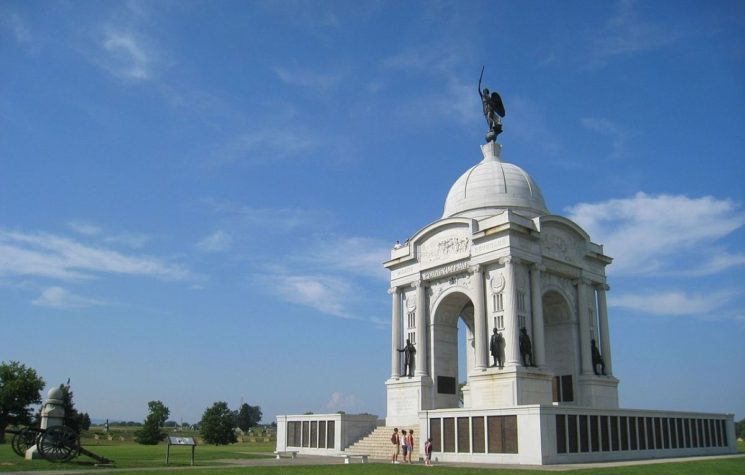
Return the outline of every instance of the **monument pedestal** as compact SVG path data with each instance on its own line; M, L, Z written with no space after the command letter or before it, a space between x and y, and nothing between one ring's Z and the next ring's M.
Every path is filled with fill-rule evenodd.
M419 424L419 411L432 409L430 403L433 386L432 379L428 376L402 376L398 378L391 378L386 381L387 393L387 409L386 426L413 426Z
M464 407L473 409L488 408L513 407L518 405L541 404L551 404L552 386L552 374L540 368L516 366L499 369L493 366L481 373L477 373L469 375L469 395L468 399L469 405Z
M579 406L609 409L615 409L619 408L618 393L618 386L619 380L613 376L597 375L580 375L577 379L577 402Z

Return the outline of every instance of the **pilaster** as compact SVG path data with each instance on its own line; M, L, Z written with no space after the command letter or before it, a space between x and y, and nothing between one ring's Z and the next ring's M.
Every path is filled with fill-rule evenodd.
M475 288L474 313L474 329L475 371L484 371L488 365L487 354L486 333L485 299L484 280L482 267L479 264L470 268L473 278L473 284Z
M540 367L545 366L545 348L544 327L541 284L541 274L546 268L539 264L533 264L531 267L530 279L531 277L531 301L533 336L533 356L535 360L535 364Z
M399 351L401 343L401 333L402 329L401 312L401 308L402 304L400 291L398 287L391 287L388 291L392 298L392 312L391 357L391 378L399 378L401 373L400 364L401 359Z
M577 301L580 338L580 370L582 374L593 374L591 352L591 339L589 323L588 300L588 287L590 283L587 279L580 278L575 281L577 288Z
M501 258L499 262L504 265L505 287L504 293L506 297L505 308L505 366L516 366L521 365L521 357L519 347L519 336L520 332L517 308L517 289L515 271L514 266L519 260L512 256Z
M426 357L426 315L427 311L426 304L426 291L425 282L421 280L413 284L416 289L417 307L415 317L416 321L415 340L416 338L415 346L416 350L415 357L415 376L423 376L427 375Z
M609 285L602 284L596 287L598 303L598 320L600 329L601 347L602 356L604 360L606 375L613 375L612 367L611 348L609 332L609 327L606 296L606 291L609 290Z

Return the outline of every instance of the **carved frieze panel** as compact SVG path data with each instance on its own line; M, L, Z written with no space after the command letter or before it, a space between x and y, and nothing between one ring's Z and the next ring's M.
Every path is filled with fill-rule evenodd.
M411 265L392 271L391 274L391 279L397 279L397 278L409 275L415 272L416 271L416 267L415 265Z
M541 246L543 255L564 262L572 264L579 265L584 257L585 245L584 241L577 237L561 230L549 227L541 231Z
M421 266L428 267L460 259L470 255L471 242L468 228L451 228L443 231L427 239L417 246L417 258Z

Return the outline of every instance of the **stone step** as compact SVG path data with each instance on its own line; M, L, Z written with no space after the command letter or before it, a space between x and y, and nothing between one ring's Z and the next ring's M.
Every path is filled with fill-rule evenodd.
M363 454L367 455L371 458L378 459L390 459L393 449L390 439L393 432L393 427L380 426L368 435L364 437L345 450L345 453L354 454ZM399 429L408 431L413 429L416 433L419 427L402 427Z

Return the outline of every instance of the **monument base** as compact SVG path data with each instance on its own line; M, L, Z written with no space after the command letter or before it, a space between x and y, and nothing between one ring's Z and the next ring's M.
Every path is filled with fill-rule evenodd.
M402 376L398 378L391 378L386 381L387 393L387 410L386 425L391 427L396 426L412 426L419 424L419 411L432 409L430 403L433 386L432 379L428 376Z
M612 376L582 375L577 378L577 393L578 391L577 404L581 406L605 409L619 409L618 390L619 380Z
M538 404L551 404L552 384L553 374L540 368L532 367L513 366L500 369L493 367L488 368L485 372L470 375L468 381L469 396L468 401L464 401L464 407L476 409L487 408L512 407L521 405Z

